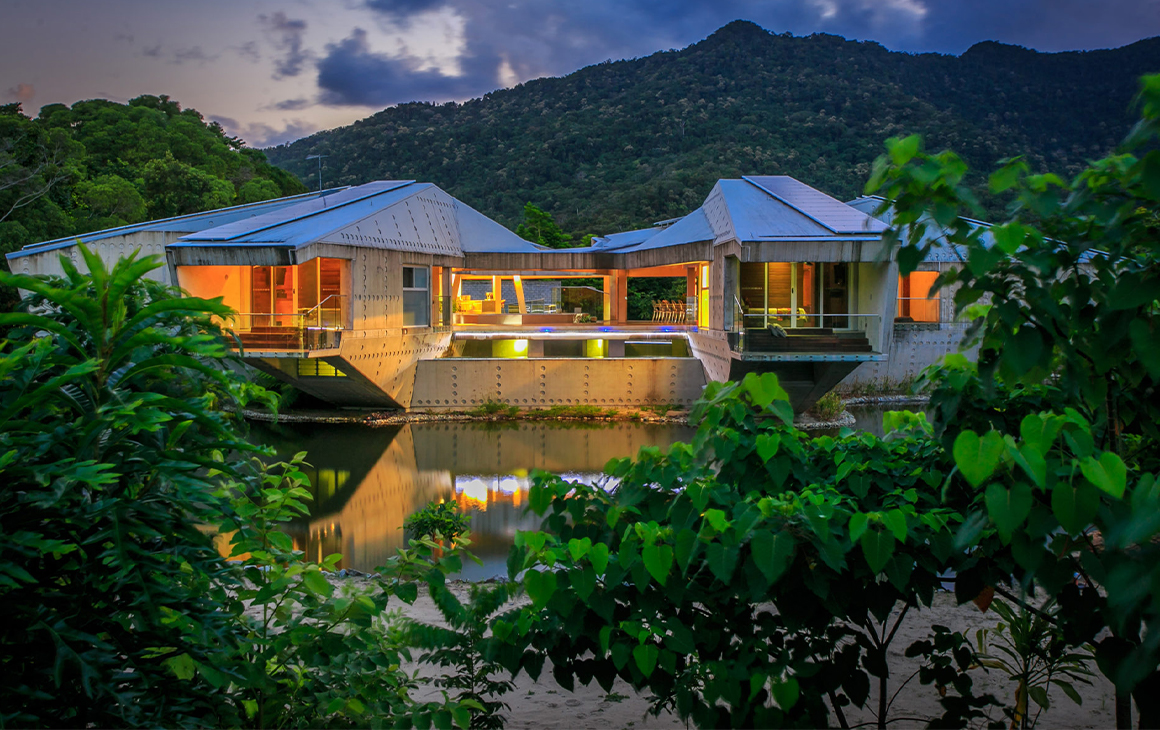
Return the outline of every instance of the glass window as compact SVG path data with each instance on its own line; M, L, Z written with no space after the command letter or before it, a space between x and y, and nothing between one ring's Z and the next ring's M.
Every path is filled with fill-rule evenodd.
M936 323L940 321L940 302L939 293L933 290L933 286L940 273L931 271L917 271L905 276L900 276L899 281L896 322L917 322Z
M428 291L429 272L426 267L403 267L403 326L429 326L430 320L429 311L430 307Z

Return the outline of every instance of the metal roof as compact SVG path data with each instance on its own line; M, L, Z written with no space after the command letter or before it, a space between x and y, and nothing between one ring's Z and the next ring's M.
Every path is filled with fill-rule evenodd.
M795 210L834 233L855 234L881 233L887 228L883 223L867 214L788 176L745 176L744 179Z
M599 250L611 251L637 245L657 234L663 229L659 225L654 227L610 234L606 236L592 238L591 248ZM663 223L671 223L667 221Z
M320 192L316 191L293 196L182 216L139 223L27 245L20 250L7 254L8 260L73 246L79 241L86 243L142 232L163 232L192 233L258 217L308 201L331 197L345 191L348 187L340 187Z
M935 232L941 229L929 215L924 215L922 219L927 224L923 236L923 244L932 243L931 249L922 261L929 263L960 263L966 260L967 252L963 247L947 243ZM868 215L873 215L887 226L892 223L893 209L888 206L883 208L886 199L879 196L862 196L845 204ZM967 218L962 219L973 227L986 229L990 227L989 223ZM993 243L993 236L985 229L980 238L984 246L990 247Z
M714 233L703 207L696 210L642 242L634 246L622 249L624 253L714 240Z
M523 239L430 183L410 181L378 181L348 189L341 194L299 204L256 218L184 236L174 246L259 246L300 247L319 242L457 256L465 252L538 252L545 249Z

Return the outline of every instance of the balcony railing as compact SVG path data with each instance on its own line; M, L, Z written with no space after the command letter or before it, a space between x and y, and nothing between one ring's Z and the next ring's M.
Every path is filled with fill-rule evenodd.
M881 320L881 316L877 314L806 314L769 316L769 325L764 327L765 315L747 314L739 317L747 326L728 333L728 341L733 351L745 354L830 353L844 354L869 353L873 351L868 335Z
M333 294L311 309L296 313L238 313L226 323L226 328L238 336L244 349L250 351L277 351L300 352L339 348L346 320L346 296Z

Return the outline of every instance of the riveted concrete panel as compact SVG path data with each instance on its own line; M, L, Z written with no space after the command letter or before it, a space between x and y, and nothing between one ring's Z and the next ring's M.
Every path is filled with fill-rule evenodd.
M568 359L488 359L445 358L416 362L414 388L409 408L416 411L469 410L491 400L523 408L543 408L555 405L589 405L607 408L632 408L669 403L687 406L700 396L706 381L701 362L694 358Z

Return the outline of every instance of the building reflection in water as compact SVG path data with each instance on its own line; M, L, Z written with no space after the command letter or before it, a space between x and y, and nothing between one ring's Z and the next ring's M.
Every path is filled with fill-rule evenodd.
M466 564L463 576L472 579L505 573L505 560L517 530L538 529L539 518L524 514L532 469L541 469L564 475L571 480L611 487L601 471L609 459L635 454L642 446L666 447L675 441L691 439L692 429L674 425L618 423L597 426L526 422L503 425L442 422L373 429L354 425L288 425L254 428L254 439L275 447L282 458L306 450L314 500L311 517L288 528L298 548L317 561L334 552L343 554L342 566L370 572L387 561L404 544L403 519L432 501L453 501L471 516L472 549L485 565Z

